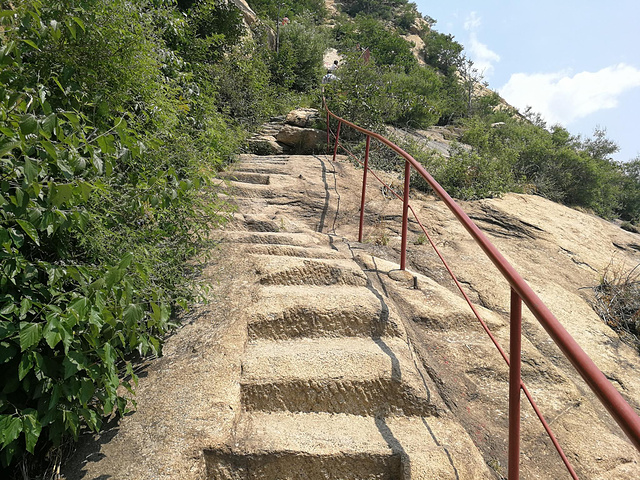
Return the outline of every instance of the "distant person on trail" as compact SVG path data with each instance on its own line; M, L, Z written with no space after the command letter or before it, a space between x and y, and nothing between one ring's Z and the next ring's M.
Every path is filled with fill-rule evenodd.
M327 84L332 82L339 79L338 78L336 75L335 76L330 68L327 72L327 73L322 79L322 84Z
M336 71L339 67L339 62L338 60L334 60L333 64L330 66L328 70L332 73Z

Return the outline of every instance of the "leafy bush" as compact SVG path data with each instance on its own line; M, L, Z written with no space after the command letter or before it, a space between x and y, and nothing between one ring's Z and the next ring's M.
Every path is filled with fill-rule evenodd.
M28 0L2 12L2 44L0 51L0 252L3 267L0 273L0 462L6 467L25 453L42 452L68 435L76 437L83 425L97 431L104 415L126 412L131 403L119 388L132 392L136 379L130 362L135 355L160 354L162 338L173 325L172 313L198 295L193 286L194 268L185 261L200 249L209 228L221 220L214 195L202 193L210 175L238 145L231 126L218 112L212 95L201 95L207 86L191 74L198 64L186 62L157 36L155 25L184 26L170 2L158 2L114 0L89 0L72 5L62 0Z
M449 34L443 34L431 29L424 37L425 46L422 53L426 63L437 69L442 73L451 76L462 61L462 56L463 46L455 40L453 36Z
M281 19L285 17L294 18L301 15L310 13L316 23L321 22L326 16L327 12L324 0L253 0L249 2L253 10L262 17L265 17L273 21L278 20L278 10Z
M408 0L393 0L382 2L378 0L343 0L342 4L342 8L344 12L353 17L359 14L370 16L377 19L392 21L395 25L405 29L409 28L417 16L417 12L414 4L408 3Z
M275 84L286 89L293 89L299 92L307 92L317 88L324 73L323 60L323 55L327 45L327 37L322 30L314 26L312 21L307 17L299 16L289 24L280 28L280 42L279 51L272 53L270 65L272 80Z
M359 43L362 49L367 48L378 65L392 65L396 67L402 67L407 73L419 64L411 50L411 45L405 40L379 20L371 16L365 15L359 15L353 20L342 21L336 28L334 33L345 50L351 49Z

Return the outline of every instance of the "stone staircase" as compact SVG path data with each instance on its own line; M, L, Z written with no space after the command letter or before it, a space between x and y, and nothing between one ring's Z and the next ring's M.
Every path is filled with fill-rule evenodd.
M239 209L224 238L253 258L258 293L251 301L239 389L241 408L228 441L204 451L207 478L224 480L273 479L466 479L493 478L465 430L453 419L411 346L410 338L393 305L379 292L344 240L329 233L337 214L338 197L329 178L336 168L327 156L287 156L261 157L244 154L233 171L226 174L226 185Z

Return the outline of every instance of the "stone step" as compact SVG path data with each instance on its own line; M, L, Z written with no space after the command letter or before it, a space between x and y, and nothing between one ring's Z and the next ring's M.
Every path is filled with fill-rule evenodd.
M227 172L219 174L219 178L225 179L230 181L260 185L270 185L270 179L269 175L248 172L234 171L232 172Z
M228 242L249 244L266 245L291 246L305 248L310 245L312 249L324 245L328 246L328 241L326 235L310 233L276 232L251 232L230 230L225 232L224 235Z
M349 259L314 259L268 255L254 255L256 262L256 272L259 276L260 283L264 285L337 285L366 286L368 282L366 276L354 261Z
M339 338L301 339L282 341L260 341L248 345L242 366L241 389L242 404L246 410L344 413L356 415L378 415L399 414L423 416L437 415L439 407L432 400L429 387L414 365L409 347L402 338L394 337L368 338Z
M235 166L234 171L235 172L257 173L260 174L275 174L286 175L290 174L290 167L285 163L279 164L271 164L267 165L251 162L253 163L240 163Z
M230 448L212 449L205 451L207 479L226 480L401 480L471 480L491 478L482 459L469 441L466 434L448 419L409 417L376 418L341 414L303 414L254 412L243 417L238 426L235 444ZM456 450L472 448L464 457L457 457Z
M279 155L261 156L253 154L242 154L237 156L237 164L248 163L253 163L265 165L266 164L286 164L290 159L288 155Z
M248 174L247 177L241 177L236 181L231 176L224 181L224 187L229 190L230 194L235 197L263 198L283 198L283 201L287 202L291 201L291 195L319 197L325 198L326 194L324 187L318 186L312 188L302 180L296 177L289 175L271 174L267 175L257 174ZM261 175L264 178L268 178L268 183L263 183L244 181L244 178L249 178L255 175L254 179Z
M327 248L301 247L300 246L264 244L259 244L247 248L246 252L258 255L266 255L287 256L303 258L329 259L342 258L347 258L343 253Z
M366 288L345 286L340 288L321 286L305 287L267 286L262 289L256 312L249 320L248 325L249 341L263 339L280 340L304 337L351 337L355 336L368 337L393 336L399 335L399 326L389 319L388 311L378 298ZM320 250L337 253L331 250Z

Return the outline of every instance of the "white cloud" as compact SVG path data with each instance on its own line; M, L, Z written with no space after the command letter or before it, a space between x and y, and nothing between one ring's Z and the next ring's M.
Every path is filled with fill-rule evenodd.
M640 87L640 70L623 63L607 67L596 72L582 72L571 76L571 72L563 71L554 73L534 74L517 73L512 75L508 83L498 90L501 96L514 106L522 110L529 106L536 112L541 114L549 124L559 123L565 125L598 111L617 107L619 97L628 90Z
M481 24L481 18L477 16L477 12L473 11L467 17L464 24L464 29L468 31L473 31L477 29Z
M474 62L475 68L487 78L490 77L494 70L494 63L500 62L500 56L488 48L488 46L478 41L477 36L475 32L471 34L469 46L469 53L471 58Z
M475 68L486 78L490 77L494 70L494 63L500 62L500 57L497 53L493 51L485 44L479 41L477 31L481 24L481 18L477 16L477 12L472 12L466 19L464 26L465 30L469 31L470 37L467 43L468 47L469 56L474 63Z

